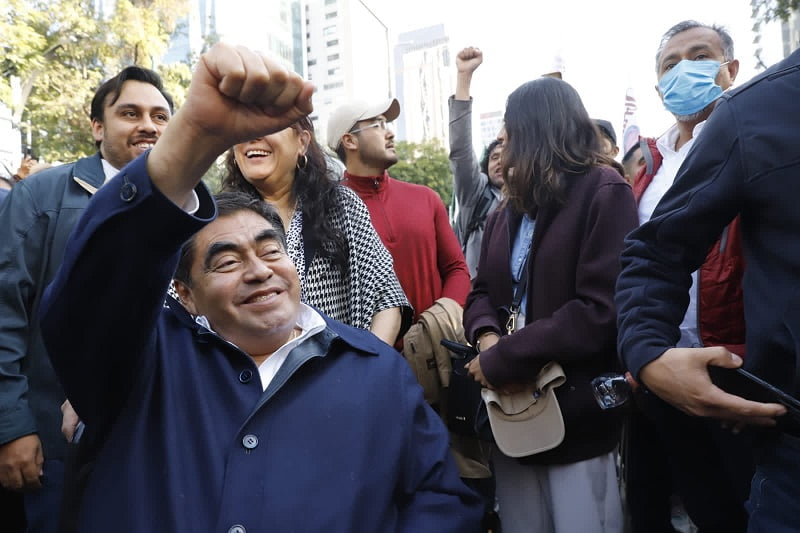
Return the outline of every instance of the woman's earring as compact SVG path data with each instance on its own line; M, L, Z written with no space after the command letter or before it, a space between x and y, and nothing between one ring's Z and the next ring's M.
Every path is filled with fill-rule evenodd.
M297 169L301 170L305 169L308 163L308 158L306 154L302 154L298 159L297 164Z

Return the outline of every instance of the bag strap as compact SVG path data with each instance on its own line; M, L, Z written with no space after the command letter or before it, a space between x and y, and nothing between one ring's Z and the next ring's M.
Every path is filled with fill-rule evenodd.
M529 267L529 261L533 245L532 241L529 245L527 253L520 276L520 280L514 292L511 305L508 319L506 325L506 331L509 335L515 331L516 331L517 321L520 311L521 302L527 287Z
M462 252L466 253L466 247L470 237L476 230L484 225L488 213L494 197L491 189L491 185L487 177L487 182L482 190L481 195L471 216L463 237L462 246Z

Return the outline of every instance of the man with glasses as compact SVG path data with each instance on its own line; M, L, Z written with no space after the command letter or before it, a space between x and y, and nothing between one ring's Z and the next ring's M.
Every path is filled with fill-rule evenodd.
M390 178L387 169L398 161L394 143L394 134L387 123L397 118L401 110L397 99L390 99L376 104L363 101L354 101L337 108L329 118L327 142L345 164L344 183L355 191L365 203L377 232L394 259L394 268L403 289L414 308L415 320L438 299L444 297L454 300L463 307L470 288L470 277L459 243L449 223L446 209L442 201L434 191L427 187Z

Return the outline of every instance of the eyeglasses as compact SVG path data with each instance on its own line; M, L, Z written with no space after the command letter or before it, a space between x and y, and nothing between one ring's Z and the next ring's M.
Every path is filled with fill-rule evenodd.
M378 128L382 130L387 130L387 123L386 119L377 119L377 121L369 125L353 130L348 132L352 134L358 133L367 129L374 128Z

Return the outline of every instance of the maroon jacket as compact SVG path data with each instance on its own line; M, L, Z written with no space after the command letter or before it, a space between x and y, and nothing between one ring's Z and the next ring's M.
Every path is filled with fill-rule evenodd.
M737 216L725 229L708 254L698 273L698 333L703 346L722 346L742 357L746 356L745 341L745 327L742 283L745 267L740 218ZM663 159L654 138L646 138L641 140L642 149L646 162L635 178L633 190L637 205L659 169Z
M616 312L614 302L615 283L620 267L619 258L625 236L638 225L636 206L630 187L616 170L608 167L596 167L586 174L566 177L566 201L561 208L542 208L537 215L530 260L527 293L526 326L509 336L502 337L498 343L480 354L481 367L488 381L496 386L531 381L545 363L554 359L562 365L568 381L556 389L566 428L565 441L552 450L530 457L525 461L541 464L566 464L591 458L612 451L618 440L620 413L601 410L594 399L590 384L591 378L618 369L616 346ZM486 330L504 333L505 319L499 308L511 304L513 293L509 261L512 242L522 217L507 206L497 210L489 217L483 239L478 269L464 314L464 324L468 339L474 343L479 333Z

